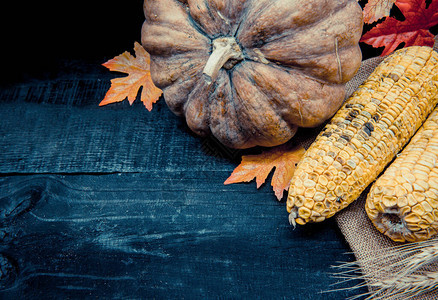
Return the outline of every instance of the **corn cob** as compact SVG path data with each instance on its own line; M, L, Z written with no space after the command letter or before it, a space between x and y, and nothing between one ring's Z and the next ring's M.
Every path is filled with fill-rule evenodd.
M438 54L428 47L413 46L396 51L382 62L362 85L347 100L318 136L299 163L292 178L287 201L290 223L294 225L322 221L332 216L355 200L386 166L409 140L431 112L438 101Z
M377 229L395 241L402 242L408 241L412 242L428 239L437 233L438 229L438 108L436 108L402 152L377 180L371 188L367 198L365 208L369 217Z

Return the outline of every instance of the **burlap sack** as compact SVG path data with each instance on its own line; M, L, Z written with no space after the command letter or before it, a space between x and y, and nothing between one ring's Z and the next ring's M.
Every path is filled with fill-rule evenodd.
M360 264L362 274L376 276L373 272L376 268L375 261L369 261L370 258L377 253L388 252L393 252L400 251L395 247L400 244L394 242L376 230L371 222L368 218L364 209L365 201L368 190L366 190L357 200L346 209L337 214L335 218L341 230ZM369 75L374 69L383 59L381 56L363 61L361 66L357 74L347 85L347 94L351 94ZM438 299L438 289L434 292L425 294L411 299ZM436 37L434 50L438 50L438 40ZM392 261L382 261L381 264L389 265ZM438 273L438 267L434 266L435 269ZM374 289L370 286L367 286L370 290ZM396 254L393 259L398 259ZM386 273L381 276L386 276ZM381 278L374 278L378 280Z

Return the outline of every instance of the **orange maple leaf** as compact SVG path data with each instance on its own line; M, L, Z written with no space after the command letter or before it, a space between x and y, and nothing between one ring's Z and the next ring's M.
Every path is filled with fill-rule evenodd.
M384 17L386 17L390 15L390 11L396 1L397 0L369 0L369 1L365 6L363 11L364 21L365 23L370 24Z
M271 149L258 155L252 155L242 156L242 161L235 169L230 176L223 184L229 184L241 182L248 182L256 178L257 188L259 188L265 181L267 177L275 166L275 170L271 182L273 189L278 200L281 200L284 190L288 190L295 168L297 164L305 152L304 148L300 146L296 146L292 148L286 144Z
M137 42L134 43L135 58L127 51L103 64L106 67L111 71L116 71L129 74L128 76L112 79L110 88L107 92L104 98L99 105L100 106L122 101L128 98L130 105L132 105L137 96L139 90L142 86L141 96L140 98L147 110L152 111L152 105L157 102L162 93L162 91L154 85L151 78L150 65L150 56L144 48Z

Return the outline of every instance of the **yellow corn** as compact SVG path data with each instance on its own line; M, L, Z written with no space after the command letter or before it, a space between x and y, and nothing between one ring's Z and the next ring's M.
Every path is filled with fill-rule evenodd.
M409 140L431 112L438 101L438 54L429 47L413 46L396 51L384 60L344 104L318 136L299 163L292 179L287 202L290 224L304 224L308 222L320 222L332 216L355 200L363 191L379 174Z
M395 241L402 242L408 241L412 242L428 239L437 233L438 229L438 108L436 108L398 157L391 164L372 186L366 201L366 212L377 229Z

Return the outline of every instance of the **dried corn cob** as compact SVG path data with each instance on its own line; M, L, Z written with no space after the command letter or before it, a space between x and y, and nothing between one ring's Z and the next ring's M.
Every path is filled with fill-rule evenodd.
M297 167L291 182L287 202L290 224L304 224L308 222L318 222L330 217L353 202L394 157L414 134L438 102L438 54L428 47L413 46L396 51L384 60L344 104L311 145Z
M438 230L438 108L436 108L414 136L408 145L372 186L367 198L365 207L368 215L377 229L395 241L402 242L409 241L411 242L425 240L436 234Z

